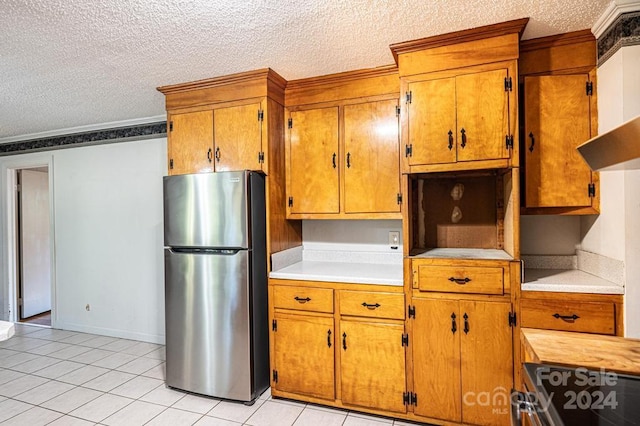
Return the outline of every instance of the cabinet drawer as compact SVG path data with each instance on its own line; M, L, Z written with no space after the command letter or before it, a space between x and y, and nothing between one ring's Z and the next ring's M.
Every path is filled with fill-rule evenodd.
M274 296L274 307L277 308L297 310L308 311L332 313L334 309L333 296L333 289L328 289L301 287L275 286L273 294Z
M469 266L451 266L419 265L417 272L417 285L420 291L448 292L457 293L500 294L504 294L504 288L503 267Z
M346 291L340 291L340 297L339 306L341 315L347 315L395 319L405 319L404 294L398 293L373 292L359 291Z
M603 302L559 301L524 299L521 302L521 323L522 327L604 334L615 335L615 303Z

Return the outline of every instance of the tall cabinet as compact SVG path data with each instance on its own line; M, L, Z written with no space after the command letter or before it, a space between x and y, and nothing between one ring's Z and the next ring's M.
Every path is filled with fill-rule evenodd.
M509 393L514 384L514 350L518 337L516 308L519 291L520 269L519 255L520 171L518 112L518 62L520 37L528 19L523 19L390 46L397 60L401 84L401 127L403 192L407 201L403 211L405 290L408 297L408 363L412 367L407 379L411 403L408 410L412 417L429 423L448 422L487 425L509 424Z
M169 175L237 170L255 170L265 172L266 180L268 254L301 245L301 225L299 221L285 220L285 200L284 125L284 90L287 82L270 68L247 72L157 88L165 95L167 114L167 167Z

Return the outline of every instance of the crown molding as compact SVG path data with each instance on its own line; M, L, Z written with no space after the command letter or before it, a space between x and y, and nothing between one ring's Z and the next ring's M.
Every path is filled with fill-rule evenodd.
M610 27L619 16L625 13L640 11L640 0L613 0L601 16L594 24L592 27L592 32L596 38L600 38Z

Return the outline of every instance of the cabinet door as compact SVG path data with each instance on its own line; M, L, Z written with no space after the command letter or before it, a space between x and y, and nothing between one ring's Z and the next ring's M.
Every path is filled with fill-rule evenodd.
M576 149L577 146L591 138L590 99L586 92L587 74L564 75L525 77L525 128L524 141L526 173L525 177L526 207L590 207L592 199L588 193L588 186L592 181L591 171Z
M290 209L290 213L339 213L339 198L338 163L339 159L338 144L338 107L296 111L290 112L288 173L288 196L292 197Z
M505 90L506 69L488 71L469 74L456 77L457 137L458 141L457 154L457 161L471 161L509 158L509 151L506 146L506 137L509 133L509 92Z
M341 353L340 357L342 401L345 404L374 408L385 411L400 412L406 412L406 407L403 402L403 394L406 390L405 350L402 344L402 337L405 327L401 324L373 323L342 320L340 324L340 343Z
M213 111L200 111L191 113L171 114L170 118L169 141L168 151L169 157L169 174L174 175L204 172L213 172L212 158L213 152Z
M276 390L332 400L335 398L334 364L334 331L332 318L301 315L276 314L274 318L277 324L277 329L273 332L275 368L277 375Z
M352 213L399 212L400 207L397 201L397 195L400 191L399 152L399 125L396 111L397 99L344 106L344 138L345 142L344 181L344 212Z
M462 331L462 319L459 314L458 301L435 299L413 299L416 311L411 342L413 361L414 391L419 397L417 405L414 409L415 414L457 422L461 422L461 411L460 342Z
M409 161L409 165L419 165L456 162L456 110L455 99L456 87L454 78L432 80L410 83L408 87L411 94L411 102L408 108L409 143L412 151Z
M461 349L462 405L462 423L485 425L509 425L510 393L513 384L513 356L512 329L507 322L512 304L505 302L460 301L461 327Z
M214 135L215 147L214 154L216 171L253 170L262 170L259 156L262 151L262 121L259 112L261 108L259 103L218 109L214 110Z

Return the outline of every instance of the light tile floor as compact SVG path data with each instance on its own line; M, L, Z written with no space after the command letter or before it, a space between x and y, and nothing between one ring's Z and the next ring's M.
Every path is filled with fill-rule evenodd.
M165 425L234 426L241 425L264 426L366 426L413 425L402 421L281 399L273 399L268 389L253 406L211 398L207 398L170 389L165 386L165 346L136 341L20 324L16 324L16 335L10 339L0 343L0 424L37 426L42 425L70 426L80 425Z

